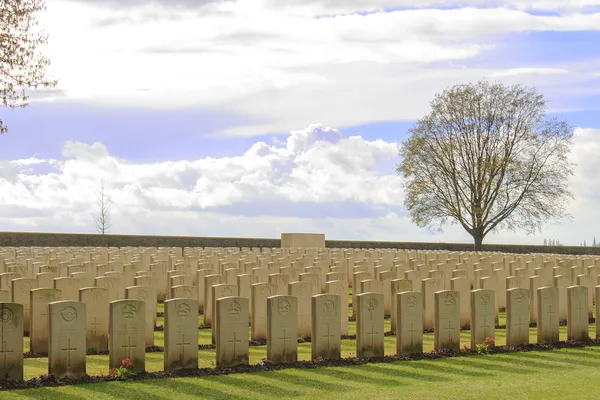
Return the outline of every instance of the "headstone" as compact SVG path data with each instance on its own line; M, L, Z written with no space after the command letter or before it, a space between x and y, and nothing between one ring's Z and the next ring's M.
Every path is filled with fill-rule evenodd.
M296 297L298 308L298 331L297 333L299 337L310 337L312 329L311 306L312 285L308 282L290 282L288 286L289 295Z
M79 300L86 305L86 346L88 350L92 349L102 351L108 351L109 305L109 293L108 289L93 287L80 289L79 296Z
M495 316L495 300L496 296L492 290L479 289L471 291L471 319L472 323L470 325L471 349L475 351L477 344L483 344L487 338L495 339L495 328L494 324Z
M145 308L145 346L150 347L154 346L154 329L155 323L154 323L157 313L157 300L156 289L149 287L136 286L126 287L126 299L139 300L145 303L144 310Z
M439 289L440 284L437 279L430 278L422 279L422 287L421 292L423 293L424 321L424 329L433 329L435 325L435 305L434 307L435 299L435 294Z
M227 297L231 297L238 296L238 289L237 285L227 284L218 284L211 287L212 292L211 297L213 299L212 310L214 310L216 305L216 300L220 298ZM216 333L216 322L213 318L213 322L211 327L212 337L212 342L215 343Z
M23 310L24 332L29 334L30 326L30 303L31 299L30 290L37 288L37 279L33 278L17 278L12 281L12 302L22 304L23 306Z
M249 303L248 298L236 297L219 298L216 302L215 319L219 321L217 323L216 346L216 368L222 368L233 367L237 365L249 365L248 317Z
M382 358L384 355L384 323L383 294L375 293L363 293L357 295L356 322L356 355L360 358Z
M460 277L451 279L451 290L459 292L460 302L460 323L461 327L469 328L471 321L471 295L470 284L468 278L464 277Z
M558 292L558 288L554 287L542 287L537 289L537 328L537 342L541 344L548 343L555 343L559 341L559 337Z
M529 344L529 294L527 289L519 288L507 289L506 325L506 346L511 347Z
M251 340L267 340L267 298L275 295L277 289L275 285L268 283L259 283L257 284L253 284L251 288L252 292L252 305Z
M24 333L23 305L18 303L0 302L0 377L5 380L23 380L23 350L24 344L23 331Z
M439 291L434 294L434 313L435 317L434 336L434 351L447 350L460 350L460 292L444 290L445 291Z
M340 322L341 302L347 302L347 295L343 298L337 295L329 294L314 295L311 299L311 314L312 320L311 343L311 357L313 360L319 358L337 360L341 358L341 339ZM348 316L346 312L346 321Z
M95 286L101 288L107 289L109 294L109 301L113 301L121 299L120 298L119 292L120 288L120 281L118 277L110 276L99 277L95 278Z
M79 283L76 278L68 277L54 278L54 288L60 290L62 299L72 301L78 301L79 295Z
M30 341L30 352L37 354L47 354L48 352L49 327L48 306L49 303L62 300L60 290L56 289L33 289L30 293L31 297L30 301L31 305L31 318Z
M585 286L569 286L567 290L567 340L580 341L589 340L589 314L587 301L588 293L587 295L588 288Z
M423 352L423 296L422 292L407 291L396 294L396 318L397 322L396 339L396 350L397 354L411 353L415 353L419 354Z
M348 335L348 331L349 319L348 320L349 313L348 296L349 298L348 285L345 281L332 281L326 283L327 293L340 296L340 313L339 313L341 325L340 326L340 331L341 335Z
M296 297L283 295L278 295L267 298L267 360L274 363L292 363L297 361L298 352L297 351L297 332L298 330L297 301Z
M128 359L133 362L133 372L145 372L145 318L146 314L144 301L138 300L117 300L109 303L110 316L109 327L109 368L116 368L120 367L123 360Z
M172 371L182 369L198 369L198 305L196 300L192 299L169 299L164 302L164 319L165 323L164 332L164 371Z
M84 303L76 301L58 301L49 303L49 340L48 363L48 373L60 379L67 377L81 377L86 375L86 308Z
M408 280L404 279L394 279L390 281L391 293L391 305L392 309L391 320L391 331L396 332L397 318L397 303L396 305L397 298L397 294L403 292L408 291L412 291L412 282Z
M204 281L204 319L204 325L212 325L212 316L213 312L212 308L213 304L212 293L211 287L214 285L224 283L225 279L223 275L213 274L209 275L206 275Z

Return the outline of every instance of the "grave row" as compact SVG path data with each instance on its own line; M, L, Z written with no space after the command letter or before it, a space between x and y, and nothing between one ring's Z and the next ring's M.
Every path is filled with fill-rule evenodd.
M90 334L98 327L88 318L93 311L82 301L56 301L60 293L57 289L35 289L31 291L32 327L47 321L48 330L32 330L32 348L46 349L48 356L48 372L60 378L86 375L86 356ZM148 331L146 302L141 300L117 300L109 303L108 343L110 368L119 368L124 359L131 360L134 372L144 372L146 341ZM216 297L214 314L217 369L249 363L249 299L237 296ZM165 301L165 326L164 367L166 371L198 367L198 301L177 298ZM266 320L267 360L274 363L294 363L298 356L298 298L289 294L266 297ZM341 354L341 305L346 299L338 295L320 294L311 297L311 353L313 359L339 359ZM356 295L356 355L360 358L380 358L384 356L384 298L382 294L369 292ZM24 309L23 304L0 302L0 376L7 380L23 378ZM420 292L407 291L396 294L396 350L397 354L422 353L423 347L424 295ZM460 292L445 290L434 293L434 350L460 350ZM495 291L478 288L470 292L471 349L495 337ZM527 289L507 289L506 328L506 346L529 344L530 297ZM537 343L553 343L559 341L558 291L556 287L537 288ZM568 303L567 340L589 340L587 290L586 286L572 286L567 289ZM597 325L596 338L600 337L600 332ZM600 285L595 290L600 296Z

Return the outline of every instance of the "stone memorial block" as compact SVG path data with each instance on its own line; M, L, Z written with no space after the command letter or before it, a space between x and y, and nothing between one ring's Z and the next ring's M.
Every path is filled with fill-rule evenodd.
M23 380L23 355L24 339L23 334L24 330L23 305L18 303L0 302L0 377L4 380Z
M492 290L478 289L471 291L471 323L470 327L471 345L471 349L475 351L477 344L483 344L487 338L495 339L495 327L494 323L495 317L495 296Z
M439 291L434 293L434 351L445 350L460 350L460 293L456 291L448 291Z
M182 369L198 369L198 305L196 300L192 299L169 299L164 302L164 321L165 325L164 336L164 371L172 371Z
M364 280L370 279L371 277L369 273L365 271L360 271L358 272L353 272L351 276L352 284L352 315L356 317L356 302L357 304L356 296L361 293L360 290L360 282Z
M221 284L225 283L225 276L218 274L213 274L209 275L206 275L204 279L204 296L205 294L204 303L204 325L211 325L213 320L212 315L212 308L214 303L212 297L212 291L211 287L214 285Z
M396 293L396 318L397 322L396 339L396 350L397 354L415 353L423 353L423 295L421 292L407 291Z
M569 286L567 290L567 340L580 341L589 340L589 314L587 301L588 293L588 288L584 286Z
M529 317L530 313L529 306L529 294L527 289L519 288L507 289L506 325L506 346L511 347L529 344Z
M311 299L311 315L312 319L311 342L311 357L313 360L318 358L338 360L341 356L341 338L340 323L341 303L346 300L338 295L328 294L315 295ZM348 315L346 312L346 321Z
M278 295L267 298L267 360L276 363L292 363L297 361L297 337L298 325L297 298L293 296L281 295Z
M145 303L145 346L150 347L154 346L154 329L157 312L157 296L155 288L136 286L126 287L126 299L139 300Z
M377 293L363 293L357 295L356 322L356 354L358 358L382 358L384 355L384 323L383 294Z
M237 285L225 284L218 284L211 287L212 292L211 298L213 299L212 310L216 309L215 308L216 300L220 298L227 297L233 297L238 296L238 289ZM213 317L213 322L211 327L212 335L212 342L215 343L216 333L216 325L215 327L216 322Z
M60 379L67 377L81 377L86 375L86 308L84 303L76 301L57 301L48 304L49 310L49 328L48 373Z
M390 281L392 310L391 317L391 331L396 332L397 318L397 306L396 302L398 293L409 291L413 291L412 290L413 285L411 281L404 279L394 279Z
M153 282L153 277L151 276L141 275L143 276L136 276L134 281L135 283L134 287L135 286L154 287Z
M249 299L240 297L228 297L216 300L215 319L219 321L217 323L216 346L216 368L222 368L233 367L237 365L249 365L249 342L248 337Z
M109 368L119 368L123 359L130 359L134 364L133 368L134 372L145 372L145 333L146 325L145 318L146 314L145 307L145 302L138 300L117 300L109 303Z
M327 293L340 296L340 313L339 313L341 325L340 326L340 331L341 335L348 335L349 315L348 296L348 285L346 281L332 281L326 283L326 287Z
M30 326L30 303L31 299L30 290L37 288L37 278L17 278L12 281L12 303L18 303L23 305L23 314L24 332L29 334Z
M12 296L11 291L7 289L0 289L0 302L11 302Z
M537 295L537 342L541 344L550 343L555 343L559 341L559 327L558 304L558 288L554 287L542 287L537 289L538 294Z
M114 301L120 299L119 293L119 289L120 283L118 277L102 276L104 277L99 277L95 278L95 287L106 289L108 290L109 301Z
M251 304L252 313L251 328L251 340L267 340L267 298L276 295L277 289L275 285L268 283L258 283L251 286L252 293Z
M308 282L292 282L288 284L289 295L296 297L298 310L298 331L297 333L299 337L307 337L311 335L312 329L311 304L312 284Z
M427 278L422 280L422 287L421 291L423 294L424 320L424 329L433 329L435 324L434 321L435 308L434 303L435 296L434 295L439 289L439 284L438 280L431 278Z
M54 278L54 288L61 291L61 296L64 300L73 301L78 301L79 295L79 284L76 278L69 277Z
M469 328L471 321L471 295L470 284L468 278L462 277L451 279L450 284L451 290L459 292L460 300L460 323L461 327Z
M101 351L108 351L108 345L109 308L109 293L108 289L93 287L80 289L79 294L79 301L85 304L86 308L86 346L88 350L94 349Z
M49 327L48 306L49 303L61 300L61 292L57 289L34 289L30 291L31 316L30 339L30 352L38 354L47 354L48 352Z

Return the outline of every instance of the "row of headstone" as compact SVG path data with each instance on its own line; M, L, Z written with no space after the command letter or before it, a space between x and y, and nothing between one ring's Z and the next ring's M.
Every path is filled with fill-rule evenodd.
M58 377L86 375L86 326L89 312L84 302L54 301L48 295L46 304L48 327L47 338L48 372ZM119 300L110 302L109 329L109 368L119 367L123 359L132 360L134 372L145 371L145 355L146 319L145 302L138 300ZM170 299L165 302L165 342L164 367L166 371L198 367L198 318L197 301L190 299ZM249 363L248 319L249 311L249 299L236 296L219 298L215 301L216 351L216 363L219 368ZM276 295L267 297L267 360L276 363L292 363L297 361L298 298L287 295ZM339 359L341 355L340 307L342 300L341 296L321 294L311 297L312 324L311 339L312 358ZM384 357L384 318L383 295L378 293L357 294L356 355L360 358ZM0 303L0 375L10 379L23 379L23 334L24 312L22 305L15 303ZM423 352L423 293L407 291L397 294L397 319L396 350L398 354ZM434 350L458 350L460 346L460 293L455 291L440 291L435 293L435 313ZM506 327L506 346L529 344L529 294L527 289L508 289L507 294ZM471 348L495 336L494 320L495 294L491 290L478 289L471 292ZM553 287L538 288L538 314L537 337L540 344L558 342L559 322L557 314L558 290ZM567 322L568 340L585 340L589 338L588 326L587 287L573 286L568 288L569 314ZM32 321L36 322L39 303L32 302L34 312ZM38 334L35 339L39 346L43 340ZM596 336L600 337L600 332L597 327ZM596 289L600 296L600 285Z

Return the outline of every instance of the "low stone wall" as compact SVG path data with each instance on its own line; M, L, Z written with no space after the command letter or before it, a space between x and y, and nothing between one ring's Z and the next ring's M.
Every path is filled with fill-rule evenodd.
M12 246L19 247L26 247L37 246L41 247L84 246L142 247L258 247L279 248L282 240L275 238L242 238L220 237L168 236L136 235L124 235L108 234L104 236L96 234L55 233L19 232L0 232L0 247ZM357 241L341 240L326 240L326 248L393 248L402 249L427 250L471 251L474 246L470 243L444 243L410 242ZM483 246L485 251L490 251L510 253L548 253L578 255L600 255L600 247L550 246L515 245L505 244L488 244Z

